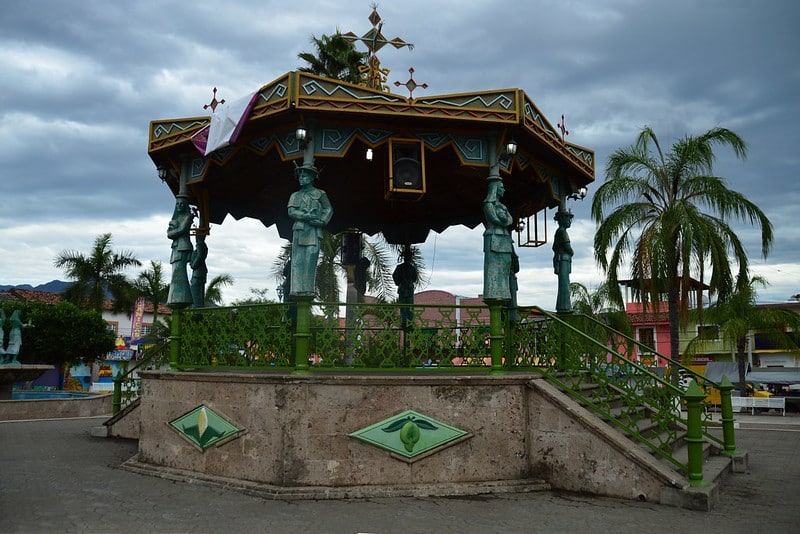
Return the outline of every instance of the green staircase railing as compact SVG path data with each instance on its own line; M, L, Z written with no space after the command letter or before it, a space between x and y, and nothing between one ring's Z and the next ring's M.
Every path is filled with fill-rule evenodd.
M145 366L159 367L168 363L168 355L169 339L162 340L146 349L135 362L117 375L114 380L114 388L112 400L112 414L116 415L126 406L133 402L140 395L141 387L141 379L134 372Z
M730 410L730 387L713 382L677 361L656 353L652 349L590 317L578 314L556 315L535 307L520 309L522 319L511 327L514 344L506 350L516 358L515 366L530 365L540 368L545 377L582 404L591 409L685 473L692 475L696 468L696 459L690 457L686 464L673 457L673 444L682 439L691 445L696 440L716 442L725 454L735 454L732 411L726 422L726 411ZM662 378L652 369L626 356L633 353L633 348L668 361L670 373L681 369L685 375L693 377L694 385L690 392L673 385L669 375ZM711 389L719 389L722 402L723 440L706 431L711 406L707 400ZM685 418L681 409L683 403L689 408L697 407L697 424L689 420L692 410L687 409Z

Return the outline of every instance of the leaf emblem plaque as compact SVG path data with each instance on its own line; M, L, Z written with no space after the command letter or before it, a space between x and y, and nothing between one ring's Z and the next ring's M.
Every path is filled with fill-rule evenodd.
M354 438L390 452L395 457L404 461L411 462L422 457L427 456L471 437L469 432L444 423L411 410L407 410L396 415L354 432L348 435Z

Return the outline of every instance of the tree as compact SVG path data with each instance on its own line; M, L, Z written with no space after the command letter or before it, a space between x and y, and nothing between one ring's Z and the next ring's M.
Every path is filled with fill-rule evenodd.
M159 305L167 300L169 285L164 282L163 267L161 263L151 260L149 269L142 272L133 283L138 296L142 297L147 301L151 303L153 307L153 326L156 327L158 319L158 311Z
M268 296L270 289L268 288L250 288L250 296L244 299L240 299L233 302L231 306L236 306L260 304L274 304L276 301Z
M630 337L632 333L632 327L628 315L624 310L621 301L615 301L615 296L608 282L603 282L593 292L582 284L573 281L570 285L570 298L573 311L599 320L611 328Z
M84 361L91 361L114 349L115 336L99 312L92 310L81 310L71 303L62 301L55 305L51 305L37 302L13 302L5 303L7 313L12 313L16 309L20 309L23 321L32 323L32 327L24 330L19 360L24 363L39 363L59 366L64 365L68 366Z
M303 52L298 54L298 58L308 63L308 67L301 67L299 70L355 84L361 83L360 66L365 66L367 54L357 51L353 42L346 39L338 30L332 35L323 35L319 38L312 36L310 41L314 44L315 52Z
M686 349L687 354L697 353L718 337L734 351L738 367L738 387L743 397L745 393L745 382L747 359L746 353L748 338L751 333L758 333L766 336L774 346L787 350L798 350L798 346L787 331L787 327L796 333L800 331L800 315L791 310L783 308L757 306L757 286L765 287L769 284L763 277L754 276L749 278L738 279L734 291L724 300L720 300L704 309L703 316L705 324L716 325L718 329L702 329L699 335L689 342Z
M632 146L615 150L606 164L606 179L595 194L592 205L592 215L598 226L594 241L595 258L606 274L608 283L619 293L619 271L629 259L636 294L647 308L648 302L667 300L671 355L676 358L679 353L679 326L685 326L688 319L688 282L692 275L698 275L702 284L707 269L711 269L710 292L725 300L733 284L731 260L738 265L738 277L747 276L749 263L744 246L729 224L733 220L761 226L761 254L766 258L773 242L772 225L762 211L742 194L728 189L724 179L712 175L715 145L730 146L738 158L746 157L746 145L738 135L724 128L714 128L696 137L688 136L674 143L668 153L664 155L654 131L646 126Z
M53 263L56 267L65 269L67 276L76 281L63 294L65 299L83 308L88 308L102 313L107 291L112 297L114 311L130 310L133 304L134 296L132 285L123 272L126 268L142 264L131 252L125 251L117 253L110 249L112 238L111 232L96 237L91 254L86 256L76 251L61 251Z
M205 294L205 305L209 305L222 306L222 287L229 286L234 283L233 277L229 274L225 273L214 277L207 283Z
M354 283L346 267L341 261L343 234L332 234L326 231L323 235L318 266L316 274L317 299L322 302L336 303L341 301L341 290L340 279L345 278L349 284ZM393 300L395 288L392 278L391 249L382 237L369 238L361 234L361 254L370 261L367 273L367 291L380 300L388 301ZM286 281L287 265L291 258L291 243L285 243L274 263L271 273L282 287ZM419 280L425 280L424 263L418 250L414 247L412 261L420 273ZM327 310L326 314L330 316L334 310ZM288 295L288 286L283 291Z

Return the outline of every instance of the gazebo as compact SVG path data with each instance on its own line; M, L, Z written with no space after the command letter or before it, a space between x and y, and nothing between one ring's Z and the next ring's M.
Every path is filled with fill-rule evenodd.
M468 494L533 490L551 487L682 505L688 486L703 486L700 418L703 393L696 386L685 394L624 355L635 343L596 320L570 313L568 287L572 251L567 233L571 218L565 200L582 195L595 176L594 152L566 141L564 120L555 128L520 88L414 97L413 68L405 96L389 92L375 52L382 44L406 45L383 38L375 11L372 30L363 37L371 52L361 86L299 71L289 72L223 108L217 108L216 91L207 116L151 121L147 151L177 200L168 235L172 241L173 276L168 303L173 307L169 353L170 369L143 371L138 457L127 464L128 469L239 489L256 495L319 498L366 496ZM347 319L316 314L313 294L297 288L293 244L291 298L281 303L204 308L201 289L205 279L206 235L229 216L255 218L287 240L298 238L297 176L304 191L316 177L315 199L325 208L314 225L333 233L382 233L389 243L410 246L454 225L484 226L484 283L483 305L418 305L402 296L397 303L348 303ZM556 208L553 258L559 286L556 315L539 307L516 307L512 287L527 281L514 279L514 247L538 247L548 242L545 212ZM681 395L689 404L688 463L670 452L682 443L685 427L672 407ZM732 417L725 416L725 449L733 455Z

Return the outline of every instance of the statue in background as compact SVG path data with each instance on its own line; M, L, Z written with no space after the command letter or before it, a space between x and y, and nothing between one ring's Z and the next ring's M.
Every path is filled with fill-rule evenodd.
M558 276L558 289L556 305L556 311L562 313L568 313L572 311L570 296L570 278L572 259L574 253L572 248L567 230L571 225L573 214L567 211L559 210L554 217L559 226L555 233L553 245L552 249L554 253L553 262L554 271Z
M504 185L499 176L490 176L487 195L483 204L485 218L484 245L484 289L483 296L484 300L503 300L510 301L512 297L510 285L512 274L512 265L513 243L510 230L513 223L513 219L505 206L500 200L505 192Z
M393 273L393 280L398 289L398 303L414 305L414 289L418 279L418 272L412 261L413 254L413 250L411 246L406 244L400 256L401 263L397 265ZM409 306L405 306L400 309L401 322L404 327L413 320L413 309Z
M295 169L301 189L291 194L288 205L288 216L295 221L293 225L292 256L291 261L290 296L316 296L316 271L324 228L333 216L333 210L325 192L315 187L314 182L318 175L317 168L310 164L305 164Z
M187 265L191 259L193 249L190 237L190 233L193 220L193 216L186 197L182 195L178 195L172 219L168 226L167 237L172 240L170 263L172 267L172 274L167 303L171 305L190 305L193 301L187 271Z
M196 237L196 245L194 250L191 254L190 264L192 271L192 275L190 284L193 306L199 308L205 306L205 288L208 271L206 263L206 259L208 255L208 248L205 242L206 235L198 233Z
M0 364L19 364L18 357L21 348L22 340L22 329L33 326L30 322L24 325L21 320L21 311L17 309L13 311L9 320L11 327L8 339L8 346L4 344L5 331L3 329L6 318L4 310L0 309L0 328L3 332L0 342Z

